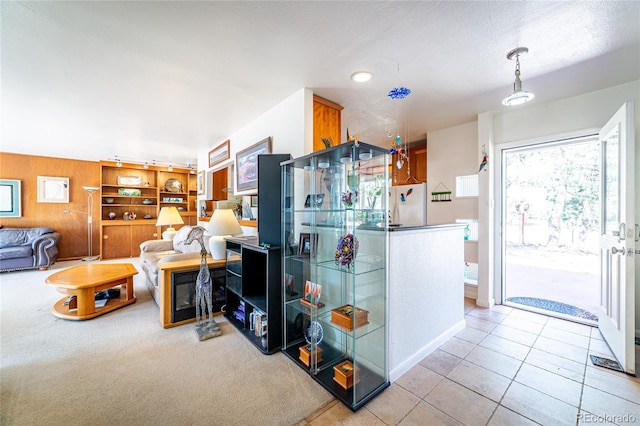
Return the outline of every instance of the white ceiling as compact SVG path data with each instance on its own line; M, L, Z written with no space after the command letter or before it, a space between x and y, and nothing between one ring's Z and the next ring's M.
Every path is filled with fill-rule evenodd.
M388 147L388 134L399 131L411 141L424 139L428 132L475 120L479 112L505 109L500 102L512 90L515 63L505 58L510 49L524 45L531 50L521 61L523 88L536 94L532 103L543 103L640 79L640 1L512 1L276 2L165 2L153 1L61 2L1 1L2 151L91 160L119 158L179 163L190 162L302 87L344 106L341 122L364 141ZM388 90L400 86L408 87L413 93L402 101L387 99ZM357 84L348 78L356 70L370 70L375 76L369 83Z

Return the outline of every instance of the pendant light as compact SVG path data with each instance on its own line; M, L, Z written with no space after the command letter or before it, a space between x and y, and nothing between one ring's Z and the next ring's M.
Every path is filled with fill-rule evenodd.
M528 53L528 48L524 47L519 47L512 50L506 55L509 60L513 60L515 57L516 63L514 88L514 92L510 95L503 99L502 104L506 106L512 106L522 104L527 102L534 98L534 94L533 93L522 90L522 84L520 78L520 68L519 57Z

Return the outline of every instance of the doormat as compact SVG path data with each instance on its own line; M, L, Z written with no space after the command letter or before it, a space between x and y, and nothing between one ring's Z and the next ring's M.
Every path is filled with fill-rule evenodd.
M523 305L560 313L594 321L598 321L597 315L583 309L574 306L559 302L545 299L526 297L513 297L505 299L506 301Z
M619 363L616 361L606 358L593 355L589 355L591 360L594 365L614 370L624 372Z

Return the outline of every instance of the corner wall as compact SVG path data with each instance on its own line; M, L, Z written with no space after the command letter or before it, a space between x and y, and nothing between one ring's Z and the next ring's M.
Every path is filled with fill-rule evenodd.
M216 148L225 139L230 139L230 158L224 164L216 165L216 169L232 165L236 157L236 153L245 149L269 136L272 138L272 153L290 154L294 157L299 157L312 150L313 134L313 92L308 89L300 89L277 105L263 114L255 120L239 131L211 145L210 149ZM198 154L198 170L208 170L208 151ZM236 190L235 180L233 178L235 195L244 195L255 194L256 190L240 192Z

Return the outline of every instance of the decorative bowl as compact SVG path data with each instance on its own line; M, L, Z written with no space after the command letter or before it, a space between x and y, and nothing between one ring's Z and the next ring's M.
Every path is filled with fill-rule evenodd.
M114 198L104 198L104 202L108 204L111 204L115 202Z
M143 204L148 205L153 204L153 201L149 199L144 199L142 202Z

